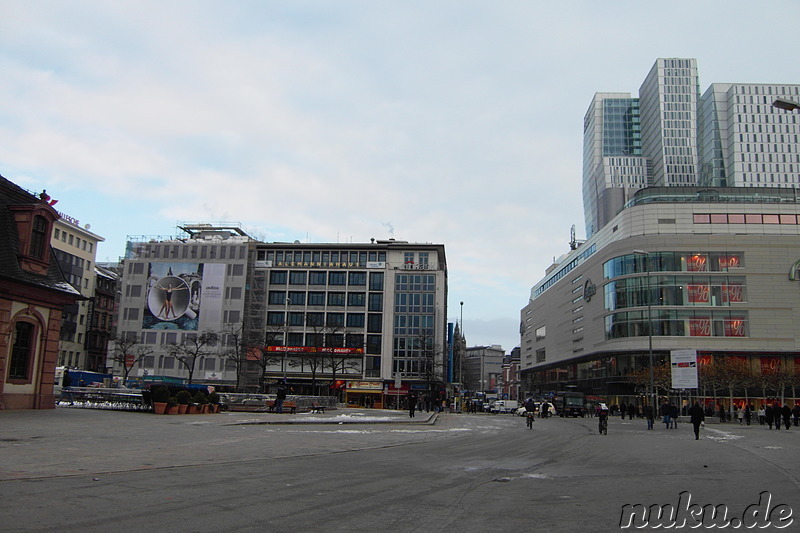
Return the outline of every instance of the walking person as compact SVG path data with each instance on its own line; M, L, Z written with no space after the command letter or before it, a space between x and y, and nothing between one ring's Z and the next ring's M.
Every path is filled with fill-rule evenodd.
M669 429L670 425L670 419L669 415L670 411L669 408L669 404L666 402L664 402L661 407L661 415L663 418L663 423L665 423L666 427L666 429Z
M781 418L782 416L780 404L776 401L773 405L772 409L773 411L773 417L776 431L781 429Z
M796 403L794 408L792 411L794 423L794 427L800 425L800 404Z
M768 404L764 409L765 413L765 421L768 425L768 429L772 430L772 426L774 418L774 414L775 414L772 406Z
M283 413L283 404L287 396L287 390L285 384L281 383L279 386L276 393L275 410L276 413Z
M745 409L744 414L744 418L746 422L747 427L751 424L752 412L752 405L748 404Z
M621 418L623 420L624 420L626 415L627 410L627 406L623 401L620 406Z
M674 403L670 403L670 420L673 429L677 429L677 425L679 413L678 407Z
M645 418L647 419L647 424L648 430L652 430L654 425L654 410L652 405L649 404L645 405L643 410Z
M699 440L699 431L701 426L704 422L705 416L703 410L696 400L694 404L689 410L690 419L692 423L696 441Z
M410 392L407 398L407 402L409 413L410 418L415 418L415 412L417 401L416 395Z
M786 431L790 428L791 423L792 411L786 403L781 409L781 414Z
M764 425L766 421L766 410L764 406L762 405L758 410L758 417L759 423L760 425Z
M632 402L628 406L628 412L629 420L633 420L636 410L636 408Z

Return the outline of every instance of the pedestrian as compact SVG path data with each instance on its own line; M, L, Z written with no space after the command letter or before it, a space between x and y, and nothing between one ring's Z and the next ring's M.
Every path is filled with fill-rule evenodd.
M410 391L407 398L407 403L409 411L410 418L414 418L417 401L416 395Z
M277 389L275 405L275 413L283 413L283 404L287 396L287 390L285 384L281 383Z
M690 418L693 428L696 440L699 440L699 432L700 428L704 423L705 416L703 410L696 400L694 404L689 410L689 414Z
M794 425L797 427L800 423L800 404L796 403L794 408L792 412L794 421Z
M767 424L769 430L770 428L771 431L774 418L774 414L773 407L770 405L768 403L764 410L765 412L765 421Z
M781 429L781 418L782 416L780 404L776 401L773 405L773 417L776 431Z
M677 425L679 413L679 410L676 404L671 403L670 406L670 419L672 426L673 429L677 429Z
M628 406L628 412L629 420L633 420L636 410L636 408L632 402Z
M764 425L766 421L766 410L763 404L762 405L758 410L758 417L759 423L760 425Z
M786 403L781 409L781 413L783 420L786 431L790 428L791 423L792 411Z
M724 407L721 403L719 404L718 405L718 412L721 424L722 422L723 424L726 420L726 416Z
M739 425L743 425L745 412L745 409L738 409L737 411L736 409L737 420L739 424Z
M627 406L623 401L620 406L621 418L622 419L624 420L626 415L627 410Z
M644 415L647 421L648 430L652 430L654 425L654 411L653 406L648 404L643 407Z
M744 414L744 418L748 427L751 424L752 412L752 405L748 404L745 409Z

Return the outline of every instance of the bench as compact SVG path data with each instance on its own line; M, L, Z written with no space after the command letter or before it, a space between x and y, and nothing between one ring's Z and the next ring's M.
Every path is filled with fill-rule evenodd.
M283 411L292 413L290 414L295 414L297 409L297 405L295 401L283 401ZM276 409L276 401L272 400L274 401L269 402L268 407L268 412L272 413L276 412L275 407Z
M310 410L311 413L317 413L324 414L325 412L325 406L322 405L315 402L312 402Z

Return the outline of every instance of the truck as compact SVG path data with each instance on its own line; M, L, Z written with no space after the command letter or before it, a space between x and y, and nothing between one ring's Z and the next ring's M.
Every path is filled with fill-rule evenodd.
M559 415L562 417L570 416L575 417L585 417L586 414L585 399L584 393L575 391L568 391L559 393L555 404Z
M502 413L514 413L518 409L519 405L516 400L497 400L492 404L491 411L493 414Z

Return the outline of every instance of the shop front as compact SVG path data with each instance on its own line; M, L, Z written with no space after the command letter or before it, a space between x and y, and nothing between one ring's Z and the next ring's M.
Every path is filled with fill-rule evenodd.
M382 394L383 390L383 383L379 381L347 381L345 393L345 400L348 407L359 408L357 407L382 409L384 407Z

